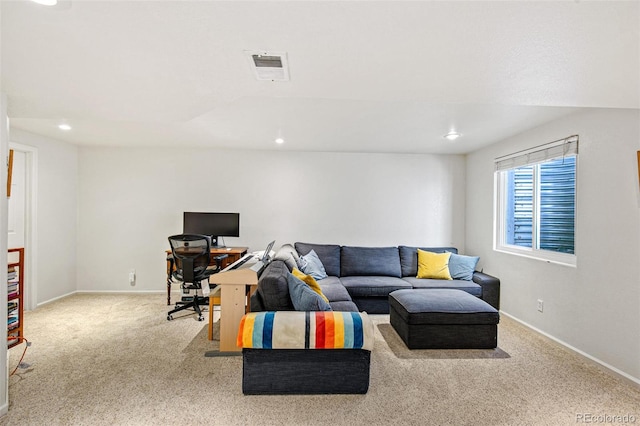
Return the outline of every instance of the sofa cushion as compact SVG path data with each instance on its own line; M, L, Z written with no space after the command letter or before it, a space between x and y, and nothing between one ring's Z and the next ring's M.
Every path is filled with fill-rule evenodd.
M339 277L329 277L325 279L318 282L321 288L324 295L328 298L329 302L342 301L351 301L352 299L344 286L340 281Z
M480 258L476 256L467 256L455 254L452 253L449 260L449 265L448 265L450 274L453 279L472 280L474 271L477 264Z
M415 277L417 274L417 249L419 248L422 250L437 253L449 252L457 254L457 249L453 247L422 247L398 246L401 266L401 271L402 277Z
M320 280L326 278L327 274L325 269L321 261L313 249L310 252L300 258L301 262L301 268L304 273L310 275L315 279Z
M335 302L330 302L330 305L333 311L346 312L359 312L360 310L356 304L352 301L337 301Z
M451 277L448 266L451 253L447 252L443 253L435 253L418 249L418 265L417 278L429 278L451 280Z
M259 278L257 291L259 294L263 304L263 308L269 310L295 310L289 294L287 279L289 270L284 261L274 260L264 269Z
M401 277L400 258L397 247L361 247L343 246L341 249L341 277L352 276L380 276Z
M391 292L400 289L407 289L412 288L411 284L401 278L382 276L351 276L349 277L341 277L340 280L349 293L352 298L357 297L380 296L386 297Z
M403 277L402 279L416 289L457 289L462 290L477 297L482 297L482 287L474 282L465 280L451 280L429 279L421 279L413 277Z
M289 292L295 310L300 311L327 311L332 310L331 306L304 282L290 273L287 273L287 280Z
M294 245L296 250L301 256L307 254L312 250L314 250L323 265L327 275L332 276L340 276L340 245L331 245L315 244L296 242Z

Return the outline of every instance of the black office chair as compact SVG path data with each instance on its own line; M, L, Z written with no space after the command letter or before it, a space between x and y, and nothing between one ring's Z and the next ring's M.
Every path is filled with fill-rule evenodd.
M176 302L176 308L168 312L167 316L167 320L172 320L174 313L187 309L193 309L198 315L198 321L204 320L200 306L201 304L208 305L208 297L198 296L198 290L202 290L201 282L206 280L213 274L221 270L222 260L229 256L226 254L219 255L214 257L215 263L215 267L209 267L210 261L210 241L207 236L194 234L181 234L168 237L171 248L175 269L172 274L173 277L182 283L181 286L183 290L193 290L194 294L192 298Z

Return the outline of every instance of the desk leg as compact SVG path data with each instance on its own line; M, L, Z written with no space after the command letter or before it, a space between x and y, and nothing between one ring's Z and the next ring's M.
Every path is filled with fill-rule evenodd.
M173 258L167 258L167 305L171 305L171 294L172 278L172 274L174 267L174 263Z
M208 334L208 340L213 340L213 323L214 303L214 297L210 295L209 300L209 313Z
M220 352L239 352L242 350L236 345L238 331L241 320L245 312L246 288L245 284L237 285L230 285L226 284L222 285L221 292L220 333Z

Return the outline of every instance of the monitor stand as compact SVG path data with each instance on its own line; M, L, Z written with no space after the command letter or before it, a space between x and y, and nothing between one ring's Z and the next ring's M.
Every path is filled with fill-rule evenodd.
M227 247L223 244L218 244L221 239L220 237L216 236L211 236L211 248L223 248Z

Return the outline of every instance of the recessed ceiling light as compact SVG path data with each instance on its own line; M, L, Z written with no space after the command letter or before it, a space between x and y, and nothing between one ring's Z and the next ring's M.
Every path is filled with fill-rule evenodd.
M47 6L53 6L57 4L57 0L31 0L36 3Z
M278 144L282 144L284 143L284 139L282 138L278 138L274 140L276 141L275 142Z
M448 140L453 141L460 137L461 135L458 133L454 131L450 131L450 132L443 136Z
M58 127L60 130L67 131L71 130L71 126L67 124L63 123L64 124L59 124Z

